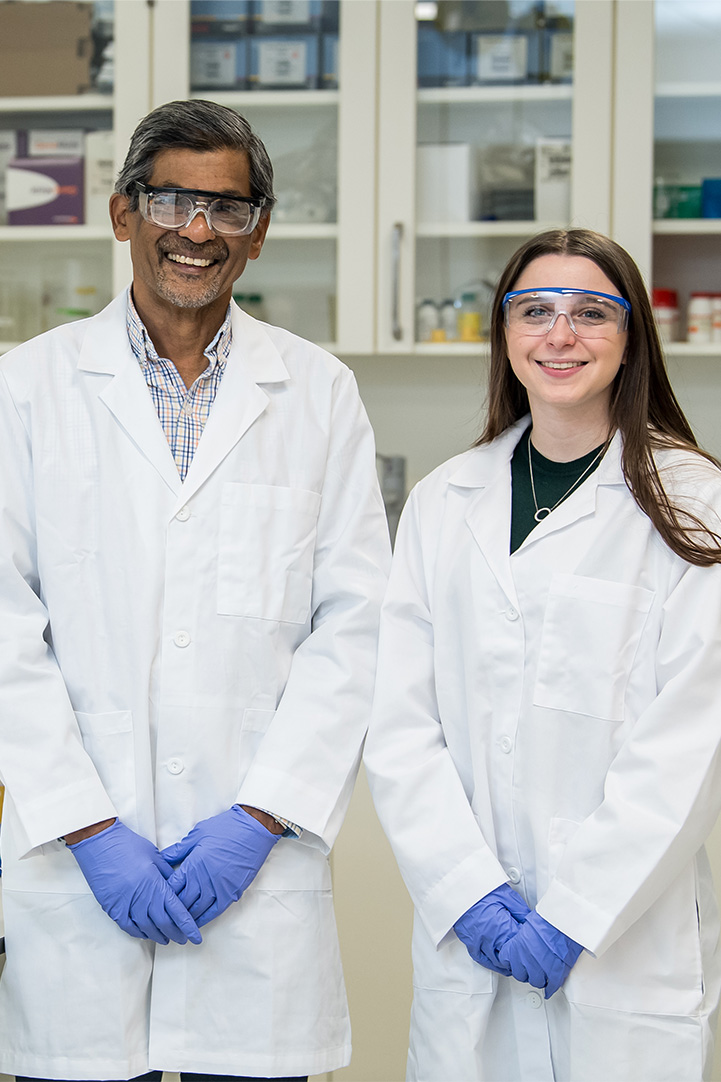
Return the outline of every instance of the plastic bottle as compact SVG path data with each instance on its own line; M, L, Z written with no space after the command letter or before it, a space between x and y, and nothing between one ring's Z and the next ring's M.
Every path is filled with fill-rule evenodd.
M698 343L709 343L712 339L712 299L710 294L703 292L693 292L690 296L687 312L687 341Z
M712 341L716 343L721 343L721 292L712 296Z
M458 338L458 310L455 302L451 299L447 299L443 301L440 310L440 327L444 330L445 334L446 340L453 341Z
M676 291L667 289L652 289L652 301L653 311L660 337L663 342L672 342L678 339L679 325L679 313L677 295Z
M416 340L419 342L426 342L431 341L433 331L439 327L439 312L436 303L430 299L424 299L418 304L416 316Z
M458 312L458 338L464 342L477 342L481 340L481 318L477 294L469 291L461 294Z

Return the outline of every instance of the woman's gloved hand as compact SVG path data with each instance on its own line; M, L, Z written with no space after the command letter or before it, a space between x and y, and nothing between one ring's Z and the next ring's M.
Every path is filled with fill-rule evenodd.
M195 922L166 880L173 874L173 869L149 840L137 834L116 819L114 823L98 833L69 846L96 898L106 913L129 935L166 945L171 940L182 945L188 941L198 944L203 940Z
M168 884L200 927L217 917L232 903L238 900L255 877L279 837L236 804L226 811L198 823L184 839L163 849L160 855L173 865L178 865L169 879Z
M584 948L542 918L537 912L533 911L527 918L515 937L504 943L499 952L499 958L502 964L507 964L513 977L518 981L530 983L534 988L545 989L545 999L550 998L563 984Z
M485 967L505 976L511 976L510 968L499 960L498 952L501 946L518 932L521 923L531 911L519 894L507 884L503 884L485 896L456 921L454 929L458 937L465 945L471 958Z

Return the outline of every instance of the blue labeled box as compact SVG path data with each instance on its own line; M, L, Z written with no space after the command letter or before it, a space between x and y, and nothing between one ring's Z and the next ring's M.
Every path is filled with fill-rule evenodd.
M247 44L246 39L236 40L212 40L196 39L191 41L191 87L192 91L207 89L246 89L248 85Z
M278 35L249 38L251 48L249 81L250 89L284 89L317 88L319 75L319 35Z
M299 30L319 30L323 13L322 0L252 0L251 17L254 34L276 34Z
M480 32L472 35L471 50L471 83L478 85L538 83L540 79L541 65L539 33L535 31L517 30L508 32Z
M420 23L418 27L418 87L464 86L468 84L468 36L465 32L454 31L444 32L432 25Z
M249 0L191 0L191 33L193 38L240 38L247 32L249 24Z
M322 37L322 75L321 84L323 88L334 89L339 86L338 65L338 57L339 37L337 33L324 33Z

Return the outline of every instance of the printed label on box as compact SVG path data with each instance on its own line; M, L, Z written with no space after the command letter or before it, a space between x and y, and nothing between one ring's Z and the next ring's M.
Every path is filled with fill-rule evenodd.
M550 41L549 73L552 80L559 81L571 79L573 74L573 34L569 32L553 32Z
M282 42L276 41L258 41L258 80L260 85L277 85L281 84L298 85L305 84L307 77L307 46L305 41Z
M6 194L9 225L79 224L83 222L83 160L79 158L62 158L33 159L28 158L14 160L8 167L6 175Z
M484 35L476 37L477 57L477 78L483 82L516 81L526 80L528 76L528 38L522 35Z
M311 19L310 0L262 0L259 12L259 18L262 23L278 25L282 24L305 25L309 23Z
M214 87L234 87L236 82L236 44L193 42L191 48L191 86Z
M82 129L48 129L30 129L28 133L28 157L82 157L84 153L84 142L85 134Z

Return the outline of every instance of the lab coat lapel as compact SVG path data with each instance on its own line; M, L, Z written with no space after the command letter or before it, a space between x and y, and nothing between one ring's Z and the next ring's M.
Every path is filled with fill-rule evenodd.
M197 491L267 407L269 400L268 394L259 384L281 382L290 378L287 369L263 325L243 312L233 302L232 309L232 344L230 354L210 414L184 482L180 499L184 503Z
M78 361L78 370L92 374L88 378L98 384L97 398L106 406L125 434L152 465L172 492L179 493L181 482L167 440L139 364L131 349L126 330L127 289L96 317L88 322Z
M512 604L517 606L518 602L510 566L510 525L511 491L510 462L516 444L528 424L528 418L524 418L509 429L477 456L469 456L461 467L449 480L450 484L458 487L479 489L465 517L466 523L495 578Z

